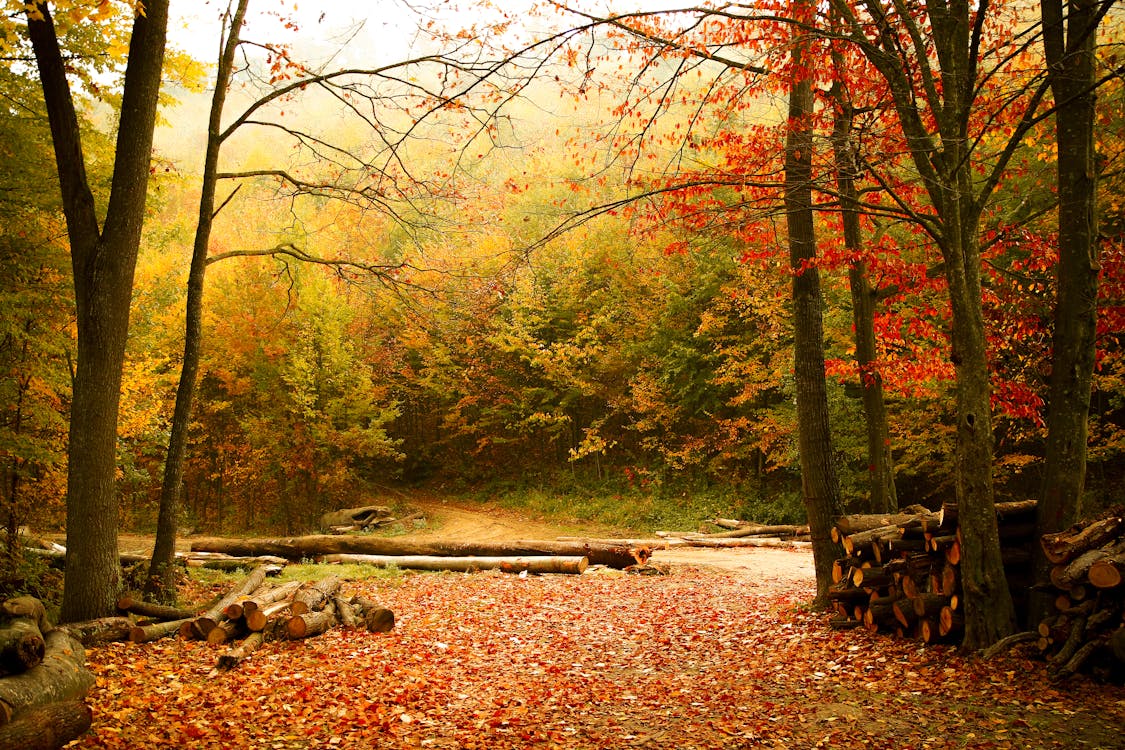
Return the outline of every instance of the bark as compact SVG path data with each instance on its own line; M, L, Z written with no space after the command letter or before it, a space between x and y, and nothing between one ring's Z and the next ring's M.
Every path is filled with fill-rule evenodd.
M253 632L262 632L269 629L270 622L282 613L291 608L292 598L269 603L244 615L248 629Z
M94 677L85 667L84 651L81 645L62 630L56 630L45 635L46 653L42 663L22 674L6 677L0 681L0 725L9 724L15 715L29 708L57 702L82 699L94 684Z
M263 583L266 575L266 566L260 566L253 571L242 583L232 589L216 604L187 625L181 627L180 632L184 638L205 638L218 623L226 607L242 598L247 597L254 593Z
M22 713L12 722L0 727L0 750L58 750L88 731L92 723L92 710L82 702L74 700L66 700L35 707Z
M587 557L591 564L620 568L643 563L652 553L647 547L591 543L525 540L508 542L461 542L356 536L311 535L273 539L218 539L198 540L192 543L192 551L221 552L234 555L274 555L291 560L314 558L329 554L418 555L449 556L523 556L554 555Z
M830 90L836 103L832 142L845 248L853 259L848 270L849 287L852 301L853 333L865 418L870 493L868 506L870 513L890 513L898 508L890 435L881 374L878 369L875 324L876 291L871 284L866 263L862 260L864 251L860 221L860 203L855 182L859 173L852 134L854 126L854 111L846 86L843 60L834 47L833 62L837 77Z
M363 620L366 628L369 632L388 632L394 628L395 619L392 611L379 605L366 597L357 596L353 598L352 603Z
M855 514L838 517L835 521L833 537L834 541L840 541L843 537L881 527L892 526L906 526L919 521L930 520L936 520L936 515L923 506L913 505L903 509L902 513L884 514Z
M117 418L133 281L144 215L154 126L164 53L168 10L168 0L147 0L144 13L135 16L124 80L110 195L102 227L86 175L77 118L54 25L45 3L29 4L27 31L34 51L50 125L71 254L76 305L77 357L70 408L67 501L67 559L61 621L82 620L112 615L120 581L117 541L118 506L115 488ZM39 10L42 18L32 18L31 10Z
M355 629L358 625L358 621L356 611L348 601L336 595L333 599L336 615L341 627L348 629Z
M1125 515L1120 512L1121 508L1115 508L1110 515L1088 522L1073 526L1064 531L1045 535L1040 539L1040 546L1047 560L1054 565L1067 562L1087 551L1104 545L1115 540L1125 532Z
M754 524L743 524L737 528L729 531L703 535L691 535L687 538L724 539L731 539L752 536L788 536L807 535L812 532L807 525L776 525Z
M812 201L813 105L812 75L805 62L811 40L799 30L793 42L792 77L790 81L787 135L785 149L784 199L792 279L794 343L794 371L797 401L798 447L803 499L811 532L817 584L815 606L826 607L828 589L831 584L831 567L835 554L830 536L832 518L837 515L840 504L839 487L834 465L830 432L824 359L822 296L815 262L817 254ZM797 15L812 18L814 9L810 0L800 0L794 5Z
M215 213L215 200L220 149L227 134L222 131L222 117L248 0L239 0L229 25L220 56L209 119L203 173L203 181L187 291L184 351L163 474L157 532L145 590L147 596L174 603L176 589L173 575L176 533L181 501L182 481L188 433L202 345L202 322L204 286L210 235Z
M1100 20L1100 0L1042 0L1043 46L1048 75L1057 108L1055 115L1057 151L1058 234L1059 259L1056 269L1057 294L1054 317L1044 470L1038 517L1039 531L1043 535L1066 528L1078 517L1086 472L1087 428L1096 345L1098 275L1099 271L1096 209L1095 124L1096 111L1095 76L1097 26ZM1034 597L1032 605L1032 618L1046 613L1048 604L1044 597ZM1036 560L1037 578L1044 580L1050 563L1042 554Z
M499 569L508 572L527 572L537 574L581 574L589 563L585 557L568 556L498 557L463 557L351 555L325 555L320 562L327 563L350 563L418 570L468 572Z
M256 592L246 600L229 605L224 611L230 619L235 619L248 616L265 606L276 602L291 599L292 595L301 587L301 581L291 581L281 585Z

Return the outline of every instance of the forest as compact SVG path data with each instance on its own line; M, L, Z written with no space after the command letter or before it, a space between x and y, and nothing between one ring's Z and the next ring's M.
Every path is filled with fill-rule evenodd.
M996 501L1038 499L1044 534L1117 503L1125 469L1125 277L1123 19L1113 2L773 2L605 13L566 3L480 5L471 20L443 3L415 7L403 40L363 47L363 27L280 4L261 17L247 1L212 10L214 60L178 47L167 2L9 2L0 30L3 262L0 266L0 490L9 546L21 527L63 528L82 570L68 568L62 618L102 616L117 598L117 529L156 531L153 577L177 532L301 534L325 511L356 505L389 488L425 487L495 498L522 497L646 531L711 515L811 525L823 597L832 517L958 501L966 547L967 642L983 648L1013 630L1010 607L996 597Z

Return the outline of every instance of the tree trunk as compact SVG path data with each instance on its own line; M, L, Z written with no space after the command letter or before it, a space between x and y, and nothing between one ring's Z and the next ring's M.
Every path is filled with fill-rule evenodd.
M138 600L128 595L122 595L117 602L117 607L119 611L132 613L140 616L163 620L183 619L195 615L191 611L169 606Z
M849 267L848 274L852 305L855 347L865 418L870 493L868 507L869 513L891 513L898 509L890 435L881 375L876 365L877 353L875 330L876 291L871 285L866 264L862 259L864 252L860 223L859 202L855 181L858 171L852 134L854 123L854 112L846 86L843 61L834 48L833 61L837 77L832 86L832 93L836 102L832 140L845 248L853 259Z
M814 224L812 195L813 109L812 75L805 62L810 42L804 31L798 30L793 41L793 70L790 86L787 136L785 148L784 198L793 282L794 370L797 400L798 444L803 499L811 532L817 583L816 606L826 606L835 551L830 536L832 518L839 514L840 498L832 451L824 360L822 298L816 262L817 251ZM796 0L794 11L797 16L813 19L813 7L810 0Z
M4 678L0 682L0 725L8 724L15 715L31 707L57 702L82 699L94 684L94 675L85 668L84 651L81 645L62 630L55 630L45 636L46 650L43 662L25 673Z
M175 542L181 502L182 483L187 441L202 344L203 295L210 236L215 212L215 200L220 149L226 136L221 129L223 111L248 0L239 0L227 32L219 62L210 111L201 196L187 290L184 351L164 468L156 538L145 588L146 596L174 604L176 592L174 573Z
M651 549L616 545L570 542L525 540L508 542L462 542L431 540L414 540L368 536L309 535L309 536L272 539L218 539L198 540L192 543L192 551L220 552L236 555L275 555L291 560L319 557L328 554L345 554L461 556L530 556L553 555L587 557L590 564L600 564L616 568L623 568L645 562L651 554Z
M1086 472L1087 426L1096 347L1098 271L1095 146L1094 137L1096 96L1094 91L1098 0L1072 0L1064 4L1062 0L1041 0L1045 60L1056 106L1055 118L1057 149L1058 231L1059 259L1056 271L1057 296L1054 317L1044 473L1037 518L1040 535L1060 531L1078 519ZM1034 623L1049 613L1049 598L1033 592L1028 620ZM1037 554L1035 566L1036 580L1046 580L1050 562L1041 554Z
M77 358L70 413L67 503L67 559L61 621L82 620L112 615L120 583L117 543L118 504L115 487L117 418L133 281L144 215L157 102L163 62L168 11L168 0L147 0L144 13L135 15L125 75L110 198L101 228L86 175L77 119L66 75L66 67L46 3L28 3L28 34L33 46L50 124L71 251L78 337Z
M78 622L67 623L60 628L84 645L123 641L127 639L133 627L133 622L126 617L113 616Z
M131 643L144 643L160 639L178 632L183 625L194 621L194 617L142 626L136 626L131 629L128 638Z
M587 558L574 556L481 557L405 556L353 555L325 555L321 561L325 563L350 563L418 570L468 572L498 569L507 572L527 572L537 574L581 574L589 564Z
M263 632L252 632L238 645L232 648L220 656L216 667L221 670L228 670L237 666L261 646L266 641Z
M88 731L92 723L92 710L81 701L67 700L35 707L22 713L12 722L0 727L0 750L58 750Z
M290 610L295 616L321 609L328 604L339 589L342 582L337 576L331 575L312 583L304 585L294 594Z

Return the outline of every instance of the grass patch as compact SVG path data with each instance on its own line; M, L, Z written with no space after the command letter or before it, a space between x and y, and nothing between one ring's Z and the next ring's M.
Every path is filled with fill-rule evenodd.
M730 487L662 484L654 482L642 487L633 484L608 482L589 483L560 477L550 484L497 483L473 492L471 498L531 513L562 523L595 524L642 536L661 530L685 531L696 530L705 519L720 517L752 520L764 523L799 523L805 516L797 496L777 495L767 499L753 493Z

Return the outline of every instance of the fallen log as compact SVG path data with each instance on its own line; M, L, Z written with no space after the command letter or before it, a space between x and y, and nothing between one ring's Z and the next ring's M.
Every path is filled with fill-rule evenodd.
M294 593L292 602L289 608L292 615L297 616L325 608L342 584L342 580L335 576L328 576L315 582L303 585Z
M589 564L585 557L568 556L493 557L394 556L334 554L322 557L320 562L361 564L417 570L436 571L471 572L498 569L508 572L526 572L538 574L558 573L563 574L581 574Z
M810 529L808 525L772 525L747 523L728 531L702 535L701 538L714 539L728 539L755 536L792 536L810 534Z
M1095 587L1101 589L1115 588L1122 585L1123 580L1125 580L1125 540L1107 549L1105 555L1091 565L1087 572L1087 580Z
M44 636L54 628L47 616L45 607L39 599L31 596L21 596L5 600L0 606L0 615L9 618L27 618L33 621Z
M84 645L123 641L127 639L134 624L128 617L112 616L60 625L59 629L65 630L74 638Z
M88 731L92 723L92 712L90 707L79 701L67 700L34 707L23 712L12 722L0 727L0 750L57 750Z
M229 619L236 619L247 616L264 606L279 601L289 599L302 585L300 581L291 581L278 586L260 589L247 599L237 601L225 607L224 612Z
M335 625L337 621L334 603L330 601L323 608L317 611L310 611L295 615L286 622L286 634L289 639L300 639L322 634Z
M1109 515L1085 524L1077 524L1063 531L1044 535L1041 539L1041 546L1047 559L1054 564L1065 563L1087 551L1115 540L1125 532L1125 514L1120 513L1121 508L1115 508Z
M554 555L587 557L590 564L621 569L646 562L651 553L649 548L574 542L523 540L508 542L465 542L353 536L311 535L276 539L216 539L198 540L192 543L193 551L223 552L234 555L276 555L291 560L319 557L330 554L366 554L404 556L411 555L449 556L531 556Z
M394 628L395 619L392 611L379 605L366 597L354 596L352 602L359 615L363 618L365 626L369 632L388 632Z
M117 602L117 607L119 611L135 614L141 617L146 617L164 621L192 617L195 613L176 607L148 602L129 594L120 596Z
M45 656L41 663L22 674L10 676L0 680L0 725L8 724L16 714L35 706L65 701L78 700L84 697L94 684L94 676L85 666L85 654L81 644L64 631L57 629L45 635Z
M257 590L264 582L268 566L259 566L252 571L242 583L234 587L215 605L191 622L190 627L181 627L180 632L184 638L205 638L213 627L218 623L223 614L225 608L242 597L247 597Z
M842 538L859 532L866 531L880 527L902 525L917 521L922 518L932 518L936 515L923 506L919 505L912 505L895 514L861 514L841 516L835 520L832 532L833 541L839 543Z
M349 629L355 629L358 625L358 621L356 612L352 605L342 597L336 596L333 600L337 618L342 628Z
M195 620L194 616L177 620L143 626L134 626L129 633L128 640L134 643L144 643L160 639L177 632L185 625L189 625Z
M230 557L210 558L199 560L188 558L188 567L198 567L210 570L218 570L226 572L232 572L238 570L251 570L257 566L262 565L267 566L266 570L267 576L278 575L282 569L289 561L284 558L273 556L259 556L257 557Z
M229 670L237 666L261 646L265 641L265 634L259 631L251 633L237 645L218 657L217 668L221 670Z
M0 675L20 674L41 663L44 657L45 645L43 634L35 621L28 617L17 617L0 628Z
M384 506L372 505L353 508L342 509L322 514L320 521L320 528L325 531L333 527L354 526L361 529L392 518L391 508Z
M252 632L262 632L268 629L269 623L281 613L289 609L292 604L292 599L274 601L244 614L244 619L248 629Z

